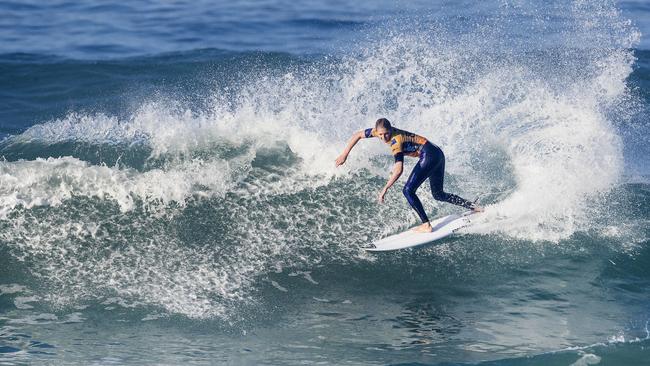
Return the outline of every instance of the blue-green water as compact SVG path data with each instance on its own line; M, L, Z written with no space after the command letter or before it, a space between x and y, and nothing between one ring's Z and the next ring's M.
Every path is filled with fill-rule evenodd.
M199 2L70 3L0 2L0 60L0 364L207 364L646 365L650 357L650 211L649 156L650 54L646 33L649 8L644 2L357 2L245 2L226 4ZM382 115L399 127L424 135L443 148L447 157L446 190L471 198L480 196L488 211L470 228L429 248L369 256L359 247L417 222L396 184L382 206L374 200L393 162L386 148L373 139L360 142L342 168L333 165L352 132L368 127ZM459 210L434 201L425 188L419 194L432 217Z

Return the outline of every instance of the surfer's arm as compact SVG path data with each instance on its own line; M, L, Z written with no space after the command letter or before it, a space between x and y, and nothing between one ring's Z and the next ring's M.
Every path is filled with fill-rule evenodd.
M378 201L383 204L385 194L386 194L388 189L393 186L393 185L400 177L403 171L403 161L396 161L391 172L390 178L380 192L378 196Z
M365 138L365 134L364 129L360 131L356 132L351 136L345 149L337 159L335 160L336 166L339 166L345 163L346 159L350 152L356 144L360 139Z

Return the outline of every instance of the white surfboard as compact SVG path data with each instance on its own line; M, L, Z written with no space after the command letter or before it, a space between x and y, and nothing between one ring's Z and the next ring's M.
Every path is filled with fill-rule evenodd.
M408 248L412 248L439 240L452 234L461 228L467 226L471 223L469 216L476 212L468 211L461 214L453 214L435 220L431 222L432 228L432 232L426 233L420 233L409 230L398 234L392 235L374 242L368 246L363 248L367 251L374 252L391 251Z

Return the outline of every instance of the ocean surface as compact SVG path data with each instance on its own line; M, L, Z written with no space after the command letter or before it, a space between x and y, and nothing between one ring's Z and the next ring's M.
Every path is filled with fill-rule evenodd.
M11 1L0 1L0 365L312 365L650 365L650 37L650 3L642 1L309 1L305 0L211 1ZM445 190L482 202L487 210L468 228L434 246L370 256L361 247L418 222L400 191L405 176L389 192L383 206L374 201L393 163L388 149L376 140L361 140L342 168L333 165L352 132L372 126L377 117L387 117L398 127L422 134L443 148L447 157ZM418 192L431 218L460 210L433 200L427 186ZM407 159L406 174L416 162Z

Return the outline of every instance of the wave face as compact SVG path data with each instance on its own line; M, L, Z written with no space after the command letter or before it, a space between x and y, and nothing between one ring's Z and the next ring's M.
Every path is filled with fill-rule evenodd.
M648 262L648 216L650 212L647 162L649 54L634 50L641 35L610 2L577 2L570 4L501 6L472 15L424 16L411 14L364 28L351 45L330 56L206 49L106 61L82 61L31 54L6 54L0 58L4 94L8 101L0 146L0 236L3 267L1 290L7 323L21 329L53 323L51 337L61 344L74 333L68 324L102 321L98 336L117 331L119 321L161 336L161 344L174 345L163 329L178 323L184 338L208 323L213 330L201 332L197 342L231 363L249 356L231 356L251 341L257 347L248 360L290 363L302 358L300 347L321 347L316 354L363 362L474 362L535 355L550 362L590 362L599 357L619 357L612 338L641 353L647 338L649 276L637 265ZM447 157L446 190L470 199L479 196L488 211L466 232L430 249L371 257L359 249L365 243L415 224L417 219L396 186L390 191L387 205L374 203L392 163L385 146L374 140L360 141L343 168L333 166L351 133L371 126L378 117L388 117L397 127L417 132L442 147ZM424 188L419 195L432 217L457 211L455 207L436 203ZM163 363L187 361L164 353L153 358L144 341L133 349ZM7 338L9 353L20 354L31 347ZM355 342L327 330L333 324ZM213 349L208 338L222 340L223 349ZM548 357L544 352L570 349ZM257 333L253 341L245 337L248 331Z

